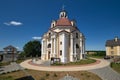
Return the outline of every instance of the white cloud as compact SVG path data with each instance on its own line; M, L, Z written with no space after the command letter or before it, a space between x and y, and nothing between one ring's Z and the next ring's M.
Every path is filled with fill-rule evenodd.
M42 38L40 37L31 37L36 40L40 40Z
M19 26L23 24L20 22L15 21L11 21L9 22L5 22L4 24L8 26L12 25L13 26Z
M19 49L21 48L17 47L15 48Z

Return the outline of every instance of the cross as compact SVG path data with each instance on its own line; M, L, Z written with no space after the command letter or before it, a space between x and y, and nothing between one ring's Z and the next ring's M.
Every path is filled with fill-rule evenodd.
M62 7L62 10L64 10L65 6L64 4Z

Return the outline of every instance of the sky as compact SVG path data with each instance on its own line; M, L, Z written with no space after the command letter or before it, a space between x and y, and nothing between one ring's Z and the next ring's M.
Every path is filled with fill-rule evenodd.
M113 39L117 36L120 38L120 0L0 0L0 50L3 50L3 48L9 45L12 45L18 48L18 50L22 50L24 45L29 41L34 40L34 38L38 38L43 36L42 35L46 32L47 32L50 27L52 20L56 20L59 18L59 14L62 9L63 4L65 6L64 8L67 12L68 13L68 17L70 20L75 19L77 23L77 26L81 32L85 35L86 39L86 50L105 50L105 44L106 40Z

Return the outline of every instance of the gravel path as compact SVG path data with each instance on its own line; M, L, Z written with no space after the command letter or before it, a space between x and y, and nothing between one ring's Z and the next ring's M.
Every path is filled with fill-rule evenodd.
M14 62L13 62L9 65L5 66L1 68L0 69L0 74L7 73L15 71L22 70L23 68L18 64Z
M96 74L104 80L120 80L120 74L118 73L108 66L106 67L92 70L88 71Z

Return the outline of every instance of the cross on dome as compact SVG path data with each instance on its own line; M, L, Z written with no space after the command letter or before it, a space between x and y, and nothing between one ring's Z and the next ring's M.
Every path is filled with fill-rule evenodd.
M63 4L62 9L63 11L65 7L65 6Z

